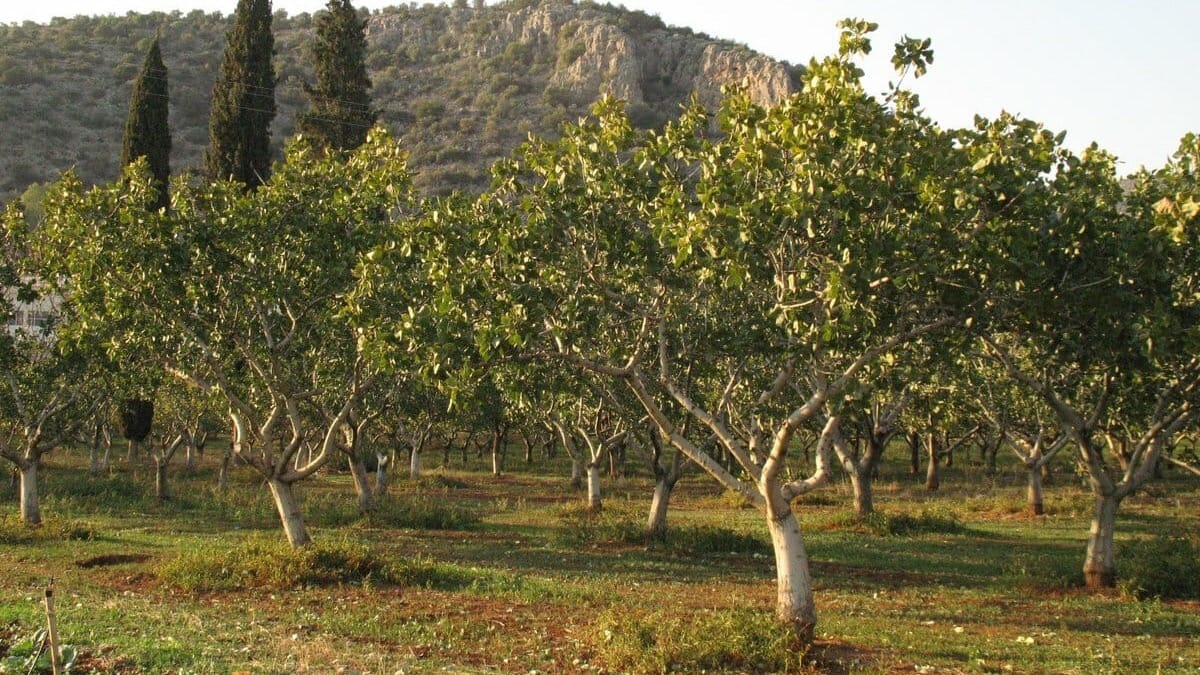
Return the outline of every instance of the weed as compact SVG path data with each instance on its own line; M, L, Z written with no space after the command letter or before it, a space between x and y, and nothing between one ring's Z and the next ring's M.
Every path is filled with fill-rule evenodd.
M881 537L899 536L914 536L926 534L958 535L967 533L968 529L962 522L958 515L950 511L938 509L925 509L914 515L906 513L888 513L881 511L875 511L860 519L852 513L845 514L835 519L834 524L837 527L862 530Z
M388 498L379 503L375 509L367 515L367 522L374 526L392 528L443 530L471 530L478 526L479 518L473 511L442 499L421 495Z
M769 613L743 609L723 609L682 615L677 612L654 611L646 614L634 614L622 608L607 611L595 622L592 643L596 646L599 661L609 669L628 672L701 672L706 670L768 672L791 672L799 668L804 653L795 649L799 642L795 634L777 622Z
M52 673L52 665L46 628L39 628L30 635L9 647L7 655L0 660L0 673ZM58 672L69 673L74 666L78 653L77 647L62 644L59 649L61 660Z
M93 539L95 534L89 527L82 523L67 519L56 517L46 518L39 527L28 527L19 517L0 517L0 544L30 544L53 541L83 541Z
M642 544L644 540L644 529L639 515L627 508L618 508L614 502L599 511L593 511L580 501L562 506L559 513L561 527L558 531L558 536L562 543L571 546L594 544Z
M307 497L304 502L309 521L322 527L337 528L355 525L363 525L372 527L434 530L471 530L479 524L479 518L470 510L455 505L447 500L423 495L388 496L380 500L373 509L365 514L359 511L357 501L349 495L340 493L317 493Z
M1120 574L1119 588L1123 593L1141 599L1157 598L1162 599L1200 599L1200 536L1194 534L1186 537L1174 536L1161 536L1146 540L1128 542L1119 547L1117 559L1122 562Z
M686 526L669 529L667 535L667 546L671 548L697 554L770 554L772 550L770 544L761 537L723 527L703 526Z
M435 473L430 473L422 475L412 482L419 488L425 490L458 490L466 488L470 485L467 482L457 478L443 474Z
M205 548L185 552L161 565L156 573L165 581L190 591L261 589L286 589L313 586L366 582L373 578L390 579L390 563L380 554L370 547L345 541L317 543L296 550L283 543L251 540L231 548Z
M1005 569L1009 574L1037 586L1060 589L1075 588L1082 586L1084 582L1081 561L1082 556L1076 555L1077 551L1071 551L1072 555L1054 555L1041 551L1018 554L1011 559Z

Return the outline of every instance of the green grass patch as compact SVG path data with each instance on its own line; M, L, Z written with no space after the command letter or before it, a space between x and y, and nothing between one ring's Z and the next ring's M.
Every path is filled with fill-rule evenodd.
M257 589L278 590L324 585L369 583L373 579L389 580L395 576L392 563L372 547L347 541L321 542L297 550L279 542L253 539L229 548L210 547L184 552L160 565L157 570L159 579L188 591L221 591Z
M364 513L359 511L357 500L352 494L316 493L303 500L307 522L323 527L335 528L354 526L401 529L453 530L470 530L479 526L480 518L471 510L457 505L449 500L429 495L388 495L379 500L371 511Z
M624 609L614 609L603 613L594 624L591 639L597 650L597 661L606 668L621 672L653 673L718 671L723 672L793 672L799 668L805 652L796 648L800 641L794 633L777 622L772 614L744 609L726 609L686 614L675 611L654 611L642 614L634 614Z
M603 544L625 544L632 545L643 544L645 540L643 517L628 504L611 501L598 511L590 509L584 502L573 502L560 507L558 513L558 538L562 544L573 547Z
M860 519L853 513L844 514L832 521L836 527L856 530L882 537L907 537L927 535L965 535L969 530L958 515L950 510L925 508L915 513L875 511Z
M765 538L748 533L724 527L703 525L669 527L665 542L659 545L669 549L702 555L727 554L765 555L772 554L771 545Z
M1149 539L1126 542L1118 547L1117 559L1119 563L1119 587L1125 593L1139 599L1176 599L1191 600L1200 599L1200 534L1187 536L1160 536Z
M97 534L87 523L68 518L56 517L46 517L40 525L31 527L27 525L18 517L14 515L0 516L0 545L21 544L36 544L57 541L84 541L94 539Z

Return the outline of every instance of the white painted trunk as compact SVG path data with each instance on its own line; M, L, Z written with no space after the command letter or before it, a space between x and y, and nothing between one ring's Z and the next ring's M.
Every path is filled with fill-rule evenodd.
M595 511L599 511L602 507L600 477L600 467L594 464L589 464L587 471L587 500L588 508Z
M777 579L777 615L780 621L795 628L803 641L811 642L814 635L816 616L810 570L802 535L795 514L789 510L781 516L768 517L768 525L775 555Z
M413 448L410 453L410 477L414 479L420 478L421 474L421 462L420 458L421 454L419 450Z
M377 453L377 463L374 492L377 498L382 497L387 494L389 483L389 474L390 458L387 454Z
M167 468L167 463L164 461L156 461L155 482L155 486L156 498L161 501L171 500L172 496L168 479Z
M22 521L27 525L33 526L40 525L42 521L40 511L37 480L38 461L31 461L20 467L19 492L20 496L19 505Z
M228 487L228 479L229 469L232 458L232 450L227 450L222 456L218 473L218 490L224 492Z
M571 460L571 487L578 488L582 486L582 464L579 459L572 457Z
M1044 515L1044 493L1043 484L1042 467L1035 463L1031 466L1027 466L1028 479L1027 494L1027 501L1031 514L1038 516Z
M356 457L349 457L348 464L353 479L353 483L358 502L358 507L360 512L365 513L371 510L374 506L374 496L369 482L368 473L366 468L364 462Z
M666 536L668 510L671 494L674 486L673 482L662 478L657 481L653 495L645 532L646 540L664 540Z
M940 476L939 453L938 445L936 439L936 434L930 433L928 442L927 463L927 468L925 486L926 490L931 491L937 491L940 486Z
M1114 497L1096 496L1092 523L1088 541L1084 570L1087 587L1096 589L1115 586L1116 576L1114 541L1116 514L1119 501Z
M303 521L292 483L285 483L276 479L268 479L268 485L288 541L293 548L298 548L309 545L312 541Z
M873 489L871 481L870 470L864 471L856 466L849 472L853 493L854 505L856 518L861 520L874 513L873 500Z
M499 477L502 473L503 467L503 456L497 447L493 447L491 455L492 463L492 474Z

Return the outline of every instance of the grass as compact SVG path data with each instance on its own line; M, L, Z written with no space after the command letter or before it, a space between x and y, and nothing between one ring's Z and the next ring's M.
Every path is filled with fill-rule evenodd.
M1195 541L1179 535L1200 530L1200 485L1176 476L1125 502L1118 516L1121 557L1131 576L1125 590L1092 595L1079 587L1090 500L1064 470L1048 488L1046 517L1025 515L1019 471L987 479L966 461L944 472L942 490L929 494L899 466L885 466L876 493L879 514L861 523L849 517L849 486L839 483L798 502L817 593L817 643L804 652L773 619L773 557L762 519L701 477L690 476L677 487L666 541L647 546L641 538L652 483L645 475L604 481L604 509L597 515L582 507L584 495L567 487L565 463L512 465L512 472L495 478L484 470L435 470L416 482L399 477L375 514L358 515L348 475L321 474L301 487L302 506L317 545L299 552L286 548L264 487L252 473L238 470L227 493L216 492L212 466L172 474L178 499L162 505L153 499L152 473L120 464L113 476L90 478L79 455L56 456L43 473L44 527L31 531L17 522L14 491L0 488L0 569L0 659L8 647L5 636L28 636L41 625L43 584L55 578L62 640L81 648L75 672L167 673L418 672L992 672L1115 673L1200 671L1200 603L1153 591L1159 557L1186 566Z

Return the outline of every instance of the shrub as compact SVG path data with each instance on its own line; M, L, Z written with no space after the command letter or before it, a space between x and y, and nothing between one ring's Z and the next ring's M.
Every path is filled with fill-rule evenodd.
M373 525L390 528L428 529L437 530L471 530L479 525L480 519L476 514L465 508L457 506L445 499L432 496L418 495L419 496L389 498L382 501L373 512L367 514L367 522Z
M1060 589L1075 588L1083 585L1084 579L1076 550L1072 548L1067 552L1058 554L1043 552L1020 553L1013 557L1006 566L1006 571L1032 585Z
M793 672L799 669L804 653L796 648L801 643L794 633L774 620L770 613L739 609L708 611L687 614L676 611L661 611L639 616L631 614L627 608L612 609L602 615L593 626L595 634L589 642L596 646L598 660L608 669L624 672L700 672L713 670L723 672Z
M94 539L96 533L85 524L56 517L45 518L40 526L34 527L27 526L20 518L15 515L0 517L0 545L31 544L52 541L82 541Z
M305 500L305 508L310 522L319 526L335 528L350 525L360 525L393 528L445 530L471 530L479 524L479 518L468 509L454 505L450 500L423 495L411 496L388 496L379 501L373 510L365 514L358 510L357 501L353 496L341 493L313 494Z
M229 549L214 547L185 552L159 566L158 575L162 580L190 591L269 589L280 589L348 583L365 583L372 579L390 580L396 576L384 556L364 545L347 542L322 542L299 549L293 549L283 542L251 540Z
M433 99L422 99L414 103L412 111L416 118L422 120L434 120L439 119L444 115L446 110L443 102Z
M644 540L644 528L639 515L627 508L622 508L617 504L611 503L598 512L590 509L582 501L563 506L559 513L559 519L562 526L558 532L559 539L565 544L573 546L596 544L642 544Z
M1121 565L1119 587L1121 591L1139 599L1200 599L1200 534L1187 536L1164 536L1122 544L1118 549L1117 558Z
M726 528L706 526L668 528L667 533L667 545L672 548L698 554L772 554L771 544L759 536Z
M158 566L157 576L163 581L189 591L287 590L297 588L346 584L385 584L450 591L464 591L486 596L572 597L571 590L509 573L436 562L421 558L401 560L382 548L347 540L320 542L296 550L281 541L254 538L230 548L210 547L184 553Z
M868 532L877 536L910 536L926 534L965 534L968 529L957 515L951 512L938 510L924 510L915 515L904 513L891 514L880 511L875 511L860 520L853 514L847 514L837 519L836 525Z

